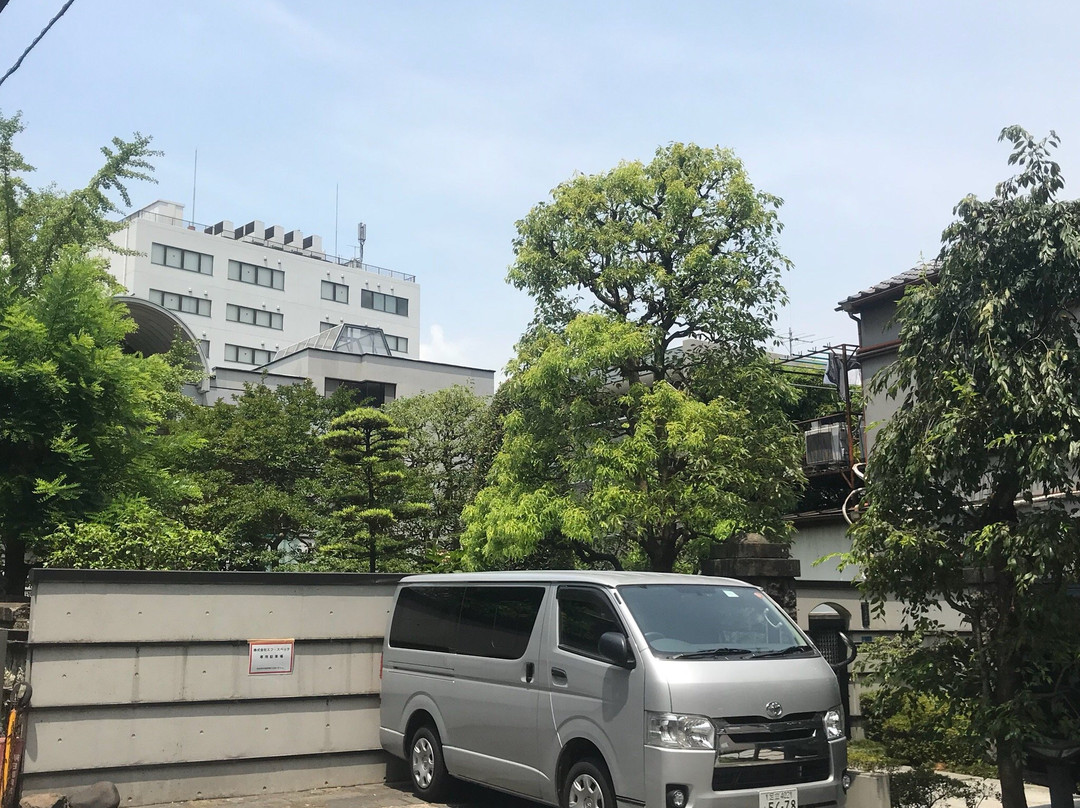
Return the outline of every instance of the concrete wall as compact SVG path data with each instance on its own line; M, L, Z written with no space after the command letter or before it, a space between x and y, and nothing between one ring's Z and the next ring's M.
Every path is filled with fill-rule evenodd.
M105 779L116 782L126 805L286 791L382 781L387 759L378 741L380 652L393 590L400 576L345 574L131 572L40 570L33 574L28 669L33 692L24 769L24 789L28 792L65 788ZM249 674L249 639L295 639L292 673Z

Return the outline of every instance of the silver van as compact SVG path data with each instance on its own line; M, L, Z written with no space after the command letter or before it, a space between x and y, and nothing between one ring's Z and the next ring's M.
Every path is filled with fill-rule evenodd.
M847 780L844 723L837 677L803 632L758 587L724 578L632 572L539 571L413 576L403 580L396 593L383 655L380 739L384 748L407 761L416 795L438 800L452 776L549 804L585 808L830 808L844 805Z

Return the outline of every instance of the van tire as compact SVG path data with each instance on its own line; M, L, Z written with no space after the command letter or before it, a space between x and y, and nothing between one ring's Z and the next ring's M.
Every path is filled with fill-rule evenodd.
M429 725L421 725L410 738L408 763L413 791L416 796L427 801L438 801L447 791L451 779L445 767L441 745L437 732Z
M615 794L606 767L601 760L585 759L574 764L567 773L560 790L560 808L616 808Z

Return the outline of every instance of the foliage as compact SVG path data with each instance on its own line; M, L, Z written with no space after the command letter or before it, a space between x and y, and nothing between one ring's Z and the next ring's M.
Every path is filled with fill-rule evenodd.
M160 423L177 411L184 371L165 357L144 358L124 354L122 342L134 326L124 307L111 299L117 289L100 262L87 257L87 249L102 246L118 225L105 218L118 210L108 194L116 193L128 204L126 181L149 178L149 139L137 134L132 142L114 140L104 165L84 188L67 194L51 186L37 191L28 186L24 175L33 170L13 145L22 128L20 117L0 118L0 537L4 552L4 591L8 598L23 596L26 573L25 548L63 525L75 523L91 513L102 513L117 496L143 494L182 499L187 485L173 480L152 458Z
M133 326L123 306L114 302L101 265L73 248L66 248L30 297L9 296L0 308L0 530L5 552L5 593L21 597L26 574L25 547L59 526L103 509L113 497L126 492L175 489L178 484L163 478L148 457L158 442L157 428L176 405L182 373L161 357L142 358L124 353L121 340ZM10 276L0 267L0 288L10 283Z
M126 207L131 205L126 183L132 180L152 180L151 158L160 156L160 152L150 149L150 138L136 132L130 142L114 137L111 147L102 147L105 163L83 188L70 192L61 192L52 185L42 189L32 189L22 176L34 170L14 148L14 140L23 130L21 115L9 118L0 117L0 254L5 254L12 260L6 285L9 293L24 295L32 293L67 245L77 245L84 250L95 248L112 248L107 236L124 226L120 223L109 218L122 212L109 193L118 194Z
M315 563L325 568L352 570L361 568L366 554L368 572L375 573L381 556L384 571L400 569L402 563L410 563L401 556L409 543L394 533L401 525L428 512L428 504L409 501L410 484L406 467L402 459L405 450L404 431L385 413L375 408L359 407L340 415L331 422L329 431L321 437L338 466L331 482L331 497L337 506L332 515L340 531L337 538L321 542L316 550Z
M927 768L922 767L904 771L892 771L889 776L890 795L892 808L932 808L943 801L963 799L966 808L977 808L986 798L998 796L990 785L982 781L961 779L939 773Z
M173 436L184 441L173 462L174 468L197 479L202 496L184 509L184 520L224 539L222 565L234 569L271 569L295 559L326 529L330 506L325 495L325 468L331 455L320 437L328 431L333 416L339 413L342 402L337 398L324 399L308 380L301 384L272 388L262 385L247 385L234 402L217 401L212 407L194 407L173 426Z
M1080 203L1057 198L1064 185L1058 166L1048 158L1056 136L1038 142L1017 126L1001 133L1014 146L1009 163L1020 165L1020 173L998 185L993 200L964 199L955 208L956 219L944 232L937 277L908 291L896 312L902 324L898 361L873 381L873 392L898 398L900 408L879 435L866 474L868 510L852 531L851 561L863 567L867 594L882 608L887 598L900 598L914 627L933 630L938 601L944 599L969 622L971 634L913 646L891 664L891 675L928 694L942 696L971 715L972 731L994 742L1006 808L1023 806L1021 768L1024 743L1051 736L1077 737L1080 723L1062 696L1062 683L1076 680L1080 654L1080 600L1068 596L1067 585L1080 579L1080 523L1076 479L1080 448L1080 342L1076 317L1080 294Z
M908 689L882 690L862 693L860 702L866 723L866 738L880 743L884 756L909 766L943 764L951 771L970 771L982 762L987 751L985 741L971 732L970 719L942 697L914 692Z
M858 771L882 771L902 765L901 761L891 758L886 754L882 743L864 739L858 740L848 740L847 749L848 766Z
M572 177L517 224L516 259L507 278L536 299L536 318L520 344L507 383L512 408L503 419L503 441L485 487L466 511L464 546L472 564L489 565L538 553L556 560L569 547L580 561L663 570L693 566L709 544L748 529L783 536L782 515L800 481L797 444L778 404L791 393L765 360L763 348L783 294L778 275L787 265L776 244L778 198L754 190L740 162L728 151L676 144L660 149L651 163L624 163L605 175Z
M61 525L57 530L42 539L41 546L46 566L98 569L192 570L217 570L221 553L221 541L211 533L186 527L183 523L167 516L140 498L119 498L103 511L84 521Z
M489 402L464 386L456 385L439 391L396 400L385 406L384 411L404 432L403 460L412 472L417 489L414 496L418 500L426 500L430 510L403 526L417 552L427 558L429 568L453 570L460 552L460 537L463 530L462 511L480 488L491 462L490 436L494 428Z

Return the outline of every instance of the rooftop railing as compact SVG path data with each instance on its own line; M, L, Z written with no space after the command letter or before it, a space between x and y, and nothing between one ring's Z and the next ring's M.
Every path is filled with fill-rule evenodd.
M211 225L205 225L185 219L145 210L138 210L123 218L125 222L137 219L144 219L166 225L205 233L205 234L253 244L330 263L408 282L415 283L417 276L379 266L362 262L355 258L346 258L329 254L319 250L305 249L301 247L283 243L252 235L243 236L238 239L232 230L224 230L216 234L210 233Z

